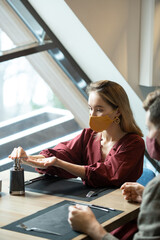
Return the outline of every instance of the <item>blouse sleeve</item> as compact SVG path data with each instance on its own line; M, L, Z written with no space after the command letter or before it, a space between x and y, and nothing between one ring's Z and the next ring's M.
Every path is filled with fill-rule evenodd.
M86 184L96 187L99 186L121 186L124 182L129 181L135 181L141 176L143 169L143 160L145 147L143 139L136 135L132 136L134 137L125 140L119 147L115 148L114 147L108 155L104 162L99 161L93 165L85 166L86 179L85 180Z
M83 149L90 136L89 130L88 132L87 129L84 129L80 134L73 139L72 140L60 143L53 148L54 149L46 149L41 151L40 154L46 157L46 158L49 157L55 156L60 159L68 162L80 165L83 165ZM58 175L59 177L66 178L71 178L75 177L75 176L64 170L59 168L53 167L52 166L45 169L35 169L40 173L41 173L53 175Z
M160 239L160 216L159 212L160 206L160 176L157 176L147 185L144 191L143 196L142 202L138 219L138 227L139 231L135 234L134 239L135 240L156 240Z

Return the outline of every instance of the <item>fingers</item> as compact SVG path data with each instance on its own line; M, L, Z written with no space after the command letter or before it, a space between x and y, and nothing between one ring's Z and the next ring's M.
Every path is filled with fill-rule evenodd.
M133 185L128 184L127 186L127 184L125 185L124 186L122 190L122 195L124 195L124 199L127 200L131 200L133 198L135 197L133 196L138 194L135 194L135 189Z
M84 221L83 216L85 216L84 213L85 215L85 211L83 211L83 208L86 208L86 206L81 206L83 205L75 204L77 205L73 205L69 206L68 221L71 226L74 230L81 231L83 229L83 225Z
M121 187L120 189L125 189L123 188L130 186L128 185L132 186L138 183L134 182L125 182Z
M23 157L27 157L26 153L25 152L21 146L17 147L19 148L14 148L12 152L9 156L9 158L14 159Z
M35 157L29 156L28 158L24 159L23 158L23 163L27 165L31 166L35 168L39 168L46 169L47 168L44 164L46 159L45 158L41 159L42 158L38 159L33 158Z
M124 187L120 189L122 189L122 194L126 194L128 192L133 192L133 193L137 192L138 195L140 191L143 191L144 187L144 186L140 184L135 182L136 183L130 183L123 186Z
M25 161L25 162L34 164L35 165L38 167L44 165L44 163L42 159L38 159L32 158L30 155Z
M73 212L71 213L84 210L86 210L88 209L88 206L81 205L79 204L75 204L77 205L73 205L69 206L69 212Z
M46 158L44 164L45 168L46 167L53 165L55 161L56 157L49 157L51 158ZM44 161L44 159L41 160Z
M30 156L25 160L27 164L28 163L31 163L35 165L37 167L39 167L46 168L50 166L54 166L54 164L56 157L44 158L39 158L39 157L37 158Z
M144 186L136 182L128 182L124 183L121 187L122 193L123 196L124 194L124 199L132 202L139 202L139 204L142 200L142 195L144 188Z
M73 206L72 204L70 207L69 205L68 211L69 209L68 217L68 221L72 228L73 228L73 219L75 216L77 212L77 210L76 205Z
M69 209L69 212L71 212L75 210L76 208L76 206L74 205L70 205L68 209Z
M76 209L83 210L85 211L89 209L89 207L87 206L82 205L78 204L76 204Z
M18 158L20 158L23 152L23 151L22 147L18 147L17 151L18 155Z
M14 148L12 152L9 156L11 159L14 159L18 157L17 150L19 148Z
M122 190L122 195L125 195L131 193L133 190L132 186L125 186Z
M13 159L16 155L16 148L14 148L10 156L9 157Z
M139 186L138 183L137 183L130 182L126 183L121 186L122 194L124 194L128 192L135 192L138 186Z
M78 215L79 217L77 218L81 217L81 215L86 213L89 212L90 212L90 210L88 206L81 205L79 204L75 204L77 205L73 205L69 206L68 210L69 210L68 218L71 225L72 225L71 223L73 219L75 219Z

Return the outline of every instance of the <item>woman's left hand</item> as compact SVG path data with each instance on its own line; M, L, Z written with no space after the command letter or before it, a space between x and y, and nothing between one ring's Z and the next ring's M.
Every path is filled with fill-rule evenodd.
M32 166L32 167L45 169L50 166L54 166L56 163L57 159L56 157L42 158L35 158L34 156L32 157L33 156L28 156L28 158L27 159L23 159L22 163L24 163L24 164Z

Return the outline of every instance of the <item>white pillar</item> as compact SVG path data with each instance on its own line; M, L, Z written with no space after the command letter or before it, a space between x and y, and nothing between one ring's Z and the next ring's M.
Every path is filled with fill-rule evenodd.
M141 24L140 43L140 74L139 81L140 85L147 86L153 86L153 60L154 52L153 54L154 42L154 20L155 4L155 0L142 0L141 11Z

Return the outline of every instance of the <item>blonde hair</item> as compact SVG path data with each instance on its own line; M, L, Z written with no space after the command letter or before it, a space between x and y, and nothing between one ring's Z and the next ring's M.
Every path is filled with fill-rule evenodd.
M87 90L88 94L93 91L96 91L102 98L102 99L106 102L114 109L118 108L121 114L119 118L120 118L120 126L122 130L122 131L130 133L135 133L142 137L143 137L143 134L139 127L137 125L134 119L132 111L130 105L128 97L125 91L120 85L115 82L106 80L102 80L100 81L94 82L90 84L87 88Z

